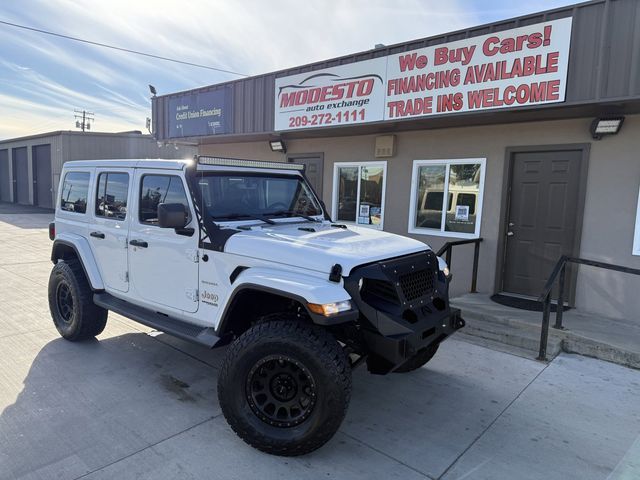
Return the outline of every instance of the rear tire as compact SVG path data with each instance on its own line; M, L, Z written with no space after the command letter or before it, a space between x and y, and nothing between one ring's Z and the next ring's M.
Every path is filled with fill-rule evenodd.
M334 337L321 328L298 319L269 321L258 323L244 333L230 345L223 362L218 382L218 396L224 415L232 429L248 444L266 453L285 456L303 455L319 448L335 434L346 414L351 392L351 371L347 357Z
M420 368L430 361L436 353L440 344L434 344L422 349L417 353L394 371L396 373L406 373L411 372Z
M79 261L75 259L59 261L52 270L49 281L48 292L49 307L54 324L62 337L71 341L80 341L97 336L104 330L107 319L108 311L95 305L92 298L93 293Z

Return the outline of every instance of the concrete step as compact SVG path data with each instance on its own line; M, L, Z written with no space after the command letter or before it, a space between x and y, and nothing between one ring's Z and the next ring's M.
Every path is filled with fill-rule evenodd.
M493 340L471 334L465 333L465 328L455 333L455 334L452 338L493 350L532 360L536 359L538 355L538 351L532 351L532 350L506 344L500 341Z
M516 317L513 317L500 311L485 310L470 308L463 305L461 306L453 305L462 310L463 318L480 321L484 324L493 324L501 327L505 326L539 332L542 318L542 313L539 314L539 321L534 323L524 322L520 319Z
M561 351L589 356L640 370L640 330L634 321L605 319L599 316L573 310L564 313L564 330L550 328L547 352L549 361ZM479 294L470 294L452 299L451 304L460 309L467 325L460 333L468 338L471 343L477 343L497 350L512 348L531 352L530 358L536 358L538 354L542 314L499 305L491 301L488 296ZM555 318L553 313L550 320L553 325Z
M618 346L614 346L601 341L598 341L581 336L574 333L568 333L562 341L562 350L568 353L575 353L615 363L636 369L640 369L640 352L634 351Z
M526 324L514 324L508 321L495 318L487 319L481 316L463 314L466 324L465 328L461 331L466 335L474 336L520 349L530 351L529 357L536 358L538 353L540 338L540 329ZM553 358L562 350L562 337L550 333L547 349L548 358Z

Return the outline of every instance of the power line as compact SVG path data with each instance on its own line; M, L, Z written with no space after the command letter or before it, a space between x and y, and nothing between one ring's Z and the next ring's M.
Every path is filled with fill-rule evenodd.
M153 58L177 63L216 71L246 77L250 75L214 67L180 60L138 51L120 47L75 37L36 28L0 20L0 24L6 25L40 33L66 39L111 49Z

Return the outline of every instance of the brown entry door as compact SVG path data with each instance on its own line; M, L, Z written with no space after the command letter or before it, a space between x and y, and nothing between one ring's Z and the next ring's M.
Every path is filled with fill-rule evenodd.
M572 255L577 235L578 213L578 202L581 178L582 154L580 150L524 152L513 154L511 183L503 281L503 292L536 297L540 294L555 264L562 254ZM570 293L573 279L568 274L567 279L566 291Z
M318 196L322 199L323 193L323 154L305 154L303 155L292 155L288 157L288 161L292 163L305 164L305 174L309 182Z

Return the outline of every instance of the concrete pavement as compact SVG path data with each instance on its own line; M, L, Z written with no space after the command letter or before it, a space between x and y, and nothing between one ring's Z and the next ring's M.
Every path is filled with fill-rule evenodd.
M338 434L324 448L302 458L278 458L255 451L236 437L221 415L215 392L218 369L224 350L209 350L157 333L111 313L105 332L95 341L74 344L60 339L51 322L46 299L50 246L45 228L51 215L0 212L0 479L147 479L204 478L229 479L265 478L412 479L628 479L640 477L640 372L586 357L562 354L548 365L452 339L444 343L433 361L416 373L378 377L361 370L354 372L354 391L348 415Z

